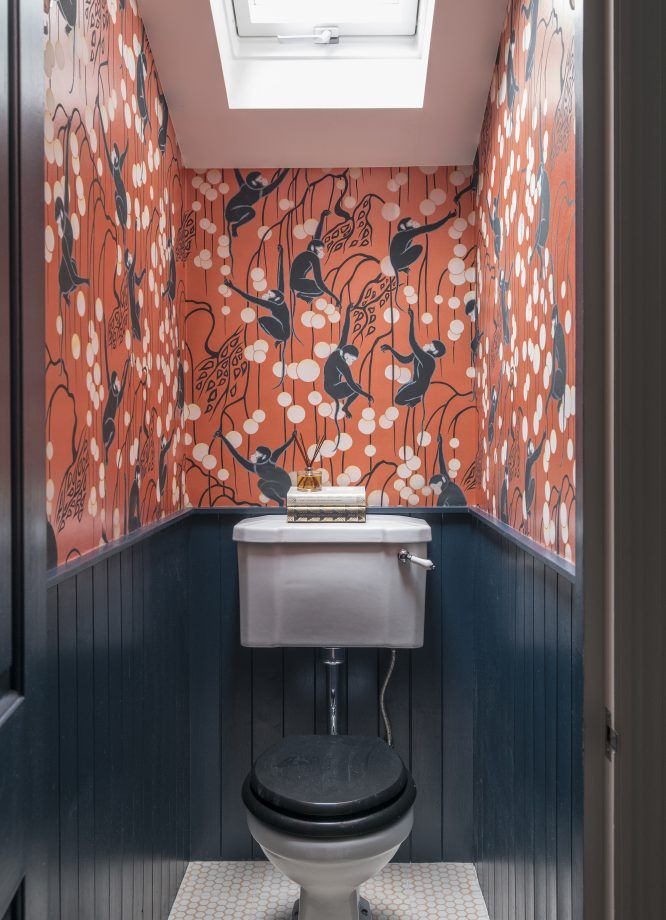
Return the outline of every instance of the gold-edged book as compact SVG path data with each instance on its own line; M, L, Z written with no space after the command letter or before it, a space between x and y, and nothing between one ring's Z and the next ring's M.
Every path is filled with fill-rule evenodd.
M312 505L287 508L287 519L289 523L364 523L366 519L366 506L346 505L331 507L323 507L312 504Z

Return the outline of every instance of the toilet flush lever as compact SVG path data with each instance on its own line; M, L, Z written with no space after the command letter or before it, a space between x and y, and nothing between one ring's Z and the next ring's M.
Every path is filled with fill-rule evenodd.
M398 552L398 559L401 564L405 565L410 563L425 569L429 572L434 572L437 566L430 560L419 557L412 554L407 550L403 548Z

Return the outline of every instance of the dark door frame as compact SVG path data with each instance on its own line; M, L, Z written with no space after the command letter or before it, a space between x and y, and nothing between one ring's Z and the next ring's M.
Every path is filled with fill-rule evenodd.
M610 3L584 3L581 71L584 86L578 147L580 157L578 271L580 298L579 322L578 469L584 473L579 488L579 600L585 623L584 686L584 920L661 920L666 914L666 805L664 764L666 760L666 494L666 196L664 178L666 167L666 84L663 42L666 26L663 0L614 0ZM617 739L617 753L608 746L607 708Z
M577 277L578 299L577 322L577 492L577 612L584 625L583 696L584 791L583 814L583 920L607 920L610 916L607 894L608 874L605 853L607 820L605 738L608 613L608 574L607 537L612 520L609 513L608 496L612 429L609 423L609 351L610 341L607 230L610 219L608 195L609 156L608 129L610 115L607 97L609 81L606 2L579 3L580 35L577 60L579 80L577 130Z
M5 552L11 552L11 586L7 588L11 613L11 667L0 690L0 917L10 908L10 916L38 920L47 916L46 826L47 822L47 777L52 773L46 715L47 689L45 556L44 331L44 116L43 5L33 0L9 0L1 7L3 43L0 53L6 60L6 78L0 84L3 122L2 184L6 191L0 263L3 272L2 307L9 326L10 410L0 435L11 440L11 475L4 475L0 488L10 491L12 512L0 522L6 533Z
M614 721L619 734L618 751L613 760L613 839L614 899L616 919L662 920L666 913L666 797L664 792L666 751L666 486L666 181L666 58L664 52L666 17L663 0L614 0L614 212L612 248L614 273L614 500L613 645Z

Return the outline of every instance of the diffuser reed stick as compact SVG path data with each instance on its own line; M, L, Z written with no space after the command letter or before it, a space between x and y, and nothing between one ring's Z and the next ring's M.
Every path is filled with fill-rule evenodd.
M314 452L314 454L310 463L310 466L314 466L314 465L318 458L325 439L325 435L322 435L320 439L317 443Z
M296 431L294 440L305 464L305 470L301 471L297 473L297 488L302 491L319 491L322 487L322 474L321 470L315 471L313 467L319 455L324 442L324 436L321 437L315 446L312 458L306 447L301 433Z
M309 458L303 442L302 436L299 432L295 432L294 441L302 457L306 467L310 468Z

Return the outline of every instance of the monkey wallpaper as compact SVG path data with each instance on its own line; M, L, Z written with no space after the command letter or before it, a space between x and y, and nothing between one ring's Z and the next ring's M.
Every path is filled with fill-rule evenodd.
M460 505L474 502L477 482L477 411L474 361L477 339L475 208L471 168L423 168L330 169L188 173L188 204L197 228L189 258L185 326L187 360L193 371L187 382L192 442L185 459L187 494L193 505L283 504L291 481L284 473L303 466L291 437L297 428L309 446L323 436L322 465L327 483L365 485L370 505Z
M572 561L575 554L575 197L576 193L574 12L568 0L535 0L525 3L511 1L500 46L480 142L478 196L478 267L479 325L484 336L478 353L480 446L483 462L477 501L487 511Z
M46 460L47 464L46 504L50 567L183 507L184 359L182 352L183 317L177 304L182 295L188 233L183 202L183 178L177 144L135 1L91 0L70 3L45 1L45 57Z
M292 471L303 466L292 439L298 429L309 446L324 436L321 463L327 483L365 485L371 506L479 506L568 558L573 558L575 495L574 438L574 207L575 185L573 19L566 0L510 4L476 161L471 166L192 171L184 168L135 0L45 0L45 63L46 452L50 566L61 563L185 507L284 505Z

